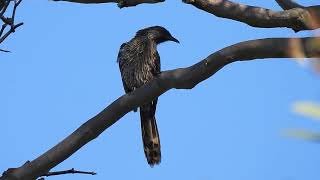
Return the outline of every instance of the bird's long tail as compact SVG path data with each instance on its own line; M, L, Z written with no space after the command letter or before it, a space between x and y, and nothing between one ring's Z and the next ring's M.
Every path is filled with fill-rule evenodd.
M143 143L145 155L150 166L155 166L153 165L158 164L161 162L161 158L160 141L155 115L156 101L155 102L144 105L140 108L141 126Z

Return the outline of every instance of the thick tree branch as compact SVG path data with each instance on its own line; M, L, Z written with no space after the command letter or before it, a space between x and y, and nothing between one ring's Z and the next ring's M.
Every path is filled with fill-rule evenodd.
M207 12L219 17L230 19L245 23L251 26L255 27L266 28L285 27L290 28L297 32L303 30L311 30L316 29L320 27L320 23L315 23L320 17L320 6L316 6L304 8L296 8L288 10L276 12L269 9L241 4L226 0L183 0L183 2L194 5L196 7Z
M145 3L150 4L162 2L166 1L164 0L53 0L56 1L64 1L78 3L90 4L107 3L117 3L119 7L119 8L135 6L141 4Z
M305 7L291 0L276 0L276 1L281 8L285 10L287 10L295 8L303 8Z
M227 64L238 61L244 61L257 59L274 58L291 58L295 57L300 58L304 57L309 58L316 57L320 57L320 38L276 38L272 39L264 39L242 42L217 51L198 63L189 67L162 72L159 76L149 83L131 93L122 96L116 100L97 115L82 125L75 131L55 146L34 160L26 163L22 166L18 168L12 168L5 172L0 180L32 180L46 173L51 169L69 157L83 146L100 135L105 130L116 122L126 114L135 108L147 102L151 101L162 94L171 89L190 89L194 87L199 83L213 75Z

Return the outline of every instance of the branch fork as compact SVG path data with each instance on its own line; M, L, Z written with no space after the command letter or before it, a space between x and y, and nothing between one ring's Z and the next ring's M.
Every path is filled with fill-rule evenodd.
M1 6L0 19L1 19L3 23L0 32L0 45L10 34L14 33L17 28L23 25L23 23L21 23L15 24L15 19L16 11L22 0L2 0L1 2L2 8ZM11 2L15 3L14 4L12 12L11 17L5 17L4 15ZM10 27L8 31L4 34L6 27L10 26L8 27ZM0 49L0 51L5 52L9 52L11 51Z
M212 14L218 17L230 19L248 24L249 26L261 28L268 28L285 27L293 29L296 32L304 30L312 30L320 28L320 6L316 6L304 7L300 5L295 4L291 1L287 4L284 3L287 0L278 0L278 4L283 3L282 6L286 10L282 11L272 11L272 10L260 7L251 6L234 2L229 0L182 0L185 4L190 4L202 10Z

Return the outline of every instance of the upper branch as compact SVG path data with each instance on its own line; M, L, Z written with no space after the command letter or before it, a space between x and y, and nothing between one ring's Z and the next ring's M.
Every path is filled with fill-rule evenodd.
M320 27L320 23L316 22L320 17L320 6L316 6L303 8L296 8L288 10L277 12L273 11L269 9L241 4L226 0L183 0L183 2L191 4L198 8L210 13L216 16L220 17L234 20L242 22L254 27L266 28L285 27L290 28L297 32L303 30L311 30L316 29Z
M150 4L162 2L166 1L164 0L53 0L56 1L65 1L77 3L91 4L106 3L117 3L119 7L119 8L135 6L139 4L146 3Z
M305 7L291 0L276 0L276 1L282 9L287 10L295 8L303 8Z
M244 61L257 59L274 58L283 58L304 57L309 58L316 57L320 57L320 38L310 38L278 38L262 39L243 42L222 49L212 54L203 60L196 64L186 68L182 68L163 72L155 79L131 93L121 96L97 115L89 120L62 141L52 148L34 160L25 164L18 168L12 168L4 173L0 180L17 180L34 179L46 173L51 169L66 159L90 141L94 139L98 136L105 130L116 122L127 113L145 103L151 101L162 94L171 89L190 89L194 87L199 83L213 75L227 64L237 61Z

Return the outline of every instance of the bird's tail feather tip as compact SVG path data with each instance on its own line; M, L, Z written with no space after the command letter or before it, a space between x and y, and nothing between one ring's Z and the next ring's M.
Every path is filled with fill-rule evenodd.
M153 147L155 148L145 149L145 151L146 157L149 165L151 166L149 167L154 167L156 165L160 164L161 160L161 152L159 147Z
M161 160L161 151L160 140L157 126L155 116L151 113L154 113L155 109L153 110L149 106L149 113L148 111L144 111L143 107L142 110L140 107L141 123L142 137L144 150L145 156L149 165L152 167L157 164L159 164Z
M161 161L162 160L156 159L148 159L148 163L152 169L155 165L159 165Z

